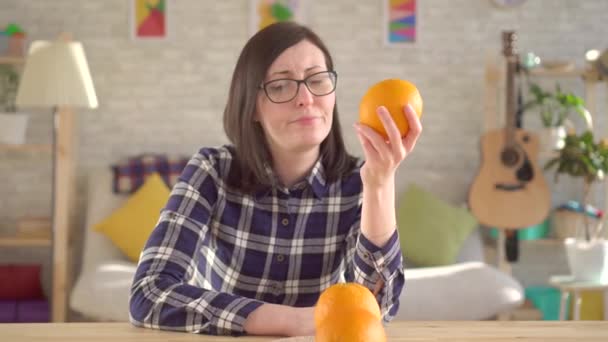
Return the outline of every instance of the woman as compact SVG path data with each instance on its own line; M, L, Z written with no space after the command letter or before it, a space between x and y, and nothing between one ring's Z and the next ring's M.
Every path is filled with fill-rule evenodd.
M398 311L398 299L404 283L403 270L394 209L395 169L412 149L421 131L420 121L409 107L403 109L412 129L403 140L385 108L380 106L378 113L390 135L389 143L368 126L355 126L367 161L362 165L345 151L338 118L335 91L337 78L329 52L318 36L307 28L294 23L278 23L265 28L251 38L242 51L234 71L224 118L225 131L232 144L218 148L202 148L188 163L142 253L132 288L130 303L131 320L136 326L213 334L291 335L314 335L313 308L321 292L332 284L342 281L362 283L376 294L385 321L389 321Z

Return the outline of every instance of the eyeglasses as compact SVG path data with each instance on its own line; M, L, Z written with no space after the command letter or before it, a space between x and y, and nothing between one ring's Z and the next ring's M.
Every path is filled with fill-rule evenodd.
M274 103L285 103L290 101L296 97L301 83L305 84L310 93L316 96L325 96L335 91L337 80L337 72L333 71L325 71L312 74L302 80L288 79L277 79L267 82L259 87L264 90L269 100Z

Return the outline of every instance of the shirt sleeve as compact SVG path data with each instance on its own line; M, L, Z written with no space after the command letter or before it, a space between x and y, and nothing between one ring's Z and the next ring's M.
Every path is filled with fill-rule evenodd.
M198 270L211 268L210 260L199 257L200 246L210 240L209 224L218 193L216 178L217 174L212 163L199 153L189 162L172 191L168 203L161 213L158 223L151 234L141 255L131 289L130 304L130 321L137 326L167 330L224 335L241 335L245 333L243 325L249 314L264 303L259 301L226 293L211 291L195 285L190 281ZM211 279L201 279L203 283L210 283Z
M382 286L376 297L380 306L384 322L390 322L397 313L399 308L399 298L405 282L403 264L398 232L397 229L382 248L375 245L364 236L360 231L358 221L356 227L349 238L351 247L348 253L348 260L351 265L346 268L352 270L352 280L365 286L373 292L376 288L377 284L381 282Z

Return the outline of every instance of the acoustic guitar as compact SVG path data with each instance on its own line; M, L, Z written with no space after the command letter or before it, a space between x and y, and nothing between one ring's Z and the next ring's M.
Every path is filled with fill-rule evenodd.
M502 229L515 230L524 228L541 223L548 215L551 204L550 192L544 177L537 164L539 148L539 141L536 135L517 127L516 122L516 111L515 78L518 71L518 57L515 47L516 34L512 31L507 31L502 34L503 54L506 60L506 124L504 128L489 131L481 137L481 167L470 188L469 195L469 206L473 214L481 224Z

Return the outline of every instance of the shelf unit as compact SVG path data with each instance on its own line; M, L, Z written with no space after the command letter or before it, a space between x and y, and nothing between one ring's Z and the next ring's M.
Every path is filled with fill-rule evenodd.
M18 145L4 144L0 144L0 151L15 152L46 152L51 153L53 148L52 144L24 144Z
M504 101L505 87L506 64L503 55L488 54L486 58L485 71L485 90L483 106L483 132L502 127L501 119L506 116L504 109L505 105ZM599 82L598 77L594 77L592 71L584 68L551 68L537 67L526 71L531 78L551 78L580 79L584 82L586 107L593 115L597 115L596 91ZM494 247L486 246L486 258L496 260L496 266L505 273L512 274L511 264L505 260L505 233L501 229L497 240L493 241ZM563 240L547 238L539 240L520 240L521 245L537 248L546 247L556 247L563 244ZM509 314L499 315L500 320L509 319Z
M539 67L530 69L528 73L532 76L549 77L571 77L575 78L578 77L582 77L586 74L586 70L582 69L550 69Z
M70 258L72 251L72 247L69 242L69 232L71 223L69 214L74 206L75 176L75 164L73 156L75 155L75 114L70 108L58 107L55 116L55 127L53 127L55 137L55 144L26 144L18 145L0 144L0 153L54 153L54 174L52 180L53 185L51 229L46 233L36 233L5 235L0 235L0 248L20 248L29 247L50 248L52 252L52 287L50 297L52 322L64 322L67 318L67 302L70 278ZM20 67L25 64L25 58L0 56L0 64L11 64Z
M52 244L52 237L49 232L49 234L16 234L11 236L7 235L0 235L0 247L50 247Z
M21 65L25 64L25 58L20 57L0 56L0 64L4 64Z
M483 132L503 126L501 119L506 117L503 94L505 93L505 72L504 56L491 55L486 56L485 74L485 91L483 107ZM573 79L580 78L584 83L586 108L595 116L597 112L596 94L599 81L594 75L592 71L585 68L552 68L536 67L526 71L529 76L535 78L560 78Z

